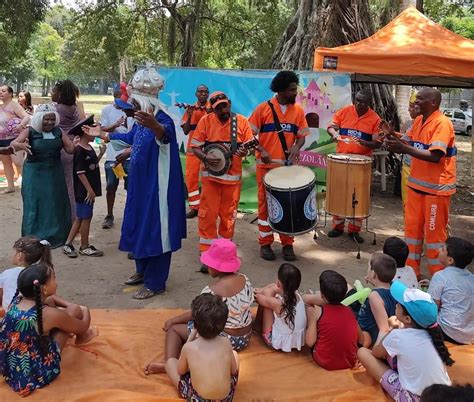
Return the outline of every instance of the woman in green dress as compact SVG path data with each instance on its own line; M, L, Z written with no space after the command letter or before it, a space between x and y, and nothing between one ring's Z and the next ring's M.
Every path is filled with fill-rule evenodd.
M50 104L43 104L38 106L36 112L31 120L31 127L23 131L12 144L28 142L30 148L24 166L22 188L23 207L22 236L33 235L49 241L52 248L62 246L67 238L71 225L70 207L66 184L60 156L61 148L71 155L74 151L74 146L71 140L57 127L59 123L59 117L54 106Z

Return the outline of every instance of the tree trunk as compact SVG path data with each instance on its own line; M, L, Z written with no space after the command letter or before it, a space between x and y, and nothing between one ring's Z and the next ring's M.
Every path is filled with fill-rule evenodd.
M162 0L161 2L171 15L169 34L168 50L170 59L174 64L175 41L176 39L175 32L176 26L179 30L182 37L182 43L181 66L186 66L188 67L196 65L196 61L194 45L198 42L198 34L199 20L201 16L202 6L205 0L194 0L190 2L191 10L189 14L185 16L181 14L178 8L178 2L170 2L167 0Z
M270 64L272 69L296 69L303 70L312 69L312 65L314 49L321 43L321 32L323 32L323 21L327 10L328 0L300 0L298 8L294 16L285 30L281 38L274 51Z
M424 13L424 1L422 0L417 0L415 1L417 10L421 12L422 13Z
M201 10L202 0L195 0L193 6L193 11L186 17L184 21L183 44L183 48L181 60L181 65L184 66L192 67L196 66L196 61L194 45L197 43L199 20L201 14Z
M285 31L272 56L271 67L275 69L291 69L312 70L314 51L317 46L333 47L356 42L368 37L374 33L373 23L367 0L335 0L331 1L323 0L300 0L298 9ZM399 126L398 118L395 104L390 86L373 84L367 85L356 84L355 88L366 87L372 92L374 100L374 108L381 117L394 122L397 127Z
M44 77L42 83L42 96L44 97L48 95L46 91L46 77Z
M46 92L45 96L49 96L48 95L50 91L51 83L51 79L49 78L47 78L46 87Z
M395 88L395 95L398 114L400 119L400 123L402 124L411 119L408 110L410 94L412 88L411 86L397 85ZM398 11L399 13L411 6L415 6L418 8L419 0L403 0L400 4Z
M168 58L171 65L175 65L176 45L176 22L174 19L170 19L169 23L168 40Z

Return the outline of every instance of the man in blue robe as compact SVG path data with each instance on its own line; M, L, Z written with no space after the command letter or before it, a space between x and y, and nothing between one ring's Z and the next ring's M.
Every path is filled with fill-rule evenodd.
M130 83L131 89L130 103L139 110L134 115L136 123L128 133L100 134L104 140L121 140L132 145L128 190L119 249L134 254L136 266L136 272L125 284L132 285L143 283L143 287L134 294L134 299L147 299L165 291L173 252L181 248L182 239L186 237L186 229L184 184L174 123L170 116L164 111L164 107L158 98L158 93L164 86L163 80L154 68L146 68L137 72Z

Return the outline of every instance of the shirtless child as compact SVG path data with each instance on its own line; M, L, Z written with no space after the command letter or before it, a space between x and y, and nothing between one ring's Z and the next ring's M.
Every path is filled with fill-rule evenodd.
M182 398L189 400L209 400L232 401L238 378L238 372L239 364L237 354L233 349L228 338L219 335L223 330L227 322L228 310L227 305L223 302L221 297L207 293L197 296L193 301L191 307L192 316L194 323L194 328L189 335L187 342L183 345L179 358L168 358L166 362L160 363L151 362L144 369L145 375L166 372Z

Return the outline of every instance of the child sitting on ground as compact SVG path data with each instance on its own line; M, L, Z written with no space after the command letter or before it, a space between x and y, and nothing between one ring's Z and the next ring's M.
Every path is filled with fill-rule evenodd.
M301 273L299 269L290 263L285 263L280 266L276 283L272 283L261 289L255 289L255 298L258 305L257 315L254 324L254 329L262 329L262 336L266 344L273 349L289 352L294 348L300 351L305 341L306 315L304 302L301 295L297 291L301 282Z
M320 294L316 295L303 295L304 300L307 304L307 318L306 343L312 350L312 356L317 364L327 370L338 370L355 367L357 358L357 341L362 342L362 334L358 326L357 321L351 309L341 304L347 293L347 282L343 276L333 270L326 270L319 276ZM320 303L320 297L324 304L319 306L313 302Z
M243 274L238 273L241 263L240 259L237 255L237 249L235 243L226 239L219 239L213 241L209 249L201 255L201 263L208 267L211 278L215 278L213 282L204 288L201 293L210 293L221 297L228 307L229 313L225 327L220 335L228 338L234 350L241 351L249 345L252 329L252 316L250 307L254 300L253 288L248 278ZM165 362L160 363L151 362L144 367L145 374L151 374L162 372L162 368L167 360L171 358L179 358L181 349L193 328L193 324L191 310L165 321L163 329L166 333L165 344Z
M238 372L239 366L237 354L233 349L228 338L219 336L224 329L228 318L228 309L221 297L207 293L197 296L192 302L191 311L194 327L182 349L179 358L169 358L164 367L174 386L178 388L180 397L187 400L200 401L206 400L219 401L232 401L238 379Z
M451 358L448 350L443 342L442 332L437 323L437 307L428 293L414 288L409 288L400 281L396 281L391 285L390 292L397 302L396 309L396 316L399 328L394 328L382 338L380 343L375 346L372 351L366 348L359 349L358 356L360 362L366 369L369 375L379 382L387 393L396 401L419 401L422 393L425 388L433 384L439 384L452 385L444 364L451 366L454 362Z
M390 256L395 260L397 268L395 278L392 280L398 280L404 283L407 287L414 288L419 288L418 281L415 272L412 267L405 265L409 254L409 249L407 244L401 239L397 237L393 236L386 239L384 243L383 253Z
M93 215L93 210L95 198L101 195L101 182L99 166L99 161L95 151L89 143L94 141L94 137L83 132L79 135L80 139L74 150L74 191L76 203L76 217L62 251L70 258L76 258L78 255L72 243L79 232L81 237L79 254L87 256L99 257L104 253L89 244L89 238L90 226Z
M431 280L428 291L439 308L438 322L444 334L445 341L463 344L470 344L474 343L474 307L473 303L474 287L474 275L466 268L473 260L474 249L473 244L468 241L455 237L451 237L446 240L445 246L440 250L439 259L440 263L446 267L441 271L435 273Z
M17 280L20 273L24 268L38 262L41 262L46 264L52 266L51 254L49 242L45 240L42 240L34 236L26 236L17 240L13 246L13 251L12 262L15 267L3 271L0 275L0 297L2 301L2 307L6 312L11 302L12 302L17 289Z
M37 263L21 271L18 277L18 287L17 294L2 322L0 337L0 370L9 386L22 396L27 396L37 388L41 388L51 383L60 374L60 354L65 345L71 333L76 335L76 344L87 342L99 333L95 328L90 328L90 312L85 306L71 305L64 309L54 308L45 304L46 299L55 294L57 287L54 270L51 265L43 263Z
M363 346L370 347L375 343L379 335L379 332L384 333L389 330L388 322L388 318L395 314L395 310L396 302L390 293L390 284L396 273L396 261L391 257L381 253L374 253L370 260L366 278L367 282L374 286L369 296L360 309L358 317L358 322L363 332L364 338Z

